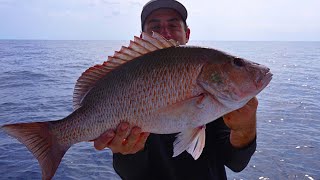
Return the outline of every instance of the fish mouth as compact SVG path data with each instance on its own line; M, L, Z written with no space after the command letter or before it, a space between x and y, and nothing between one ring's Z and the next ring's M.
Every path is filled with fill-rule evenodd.
M261 90L265 88L270 82L272 79L273 75L269 70L263 77L257 80L257 89L261 89Z

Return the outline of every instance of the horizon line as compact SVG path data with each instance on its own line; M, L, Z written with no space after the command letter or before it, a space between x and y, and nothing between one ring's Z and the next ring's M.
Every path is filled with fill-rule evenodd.
M93 39L0 39L0 41L129 41L133 39L131 39ZM229 42L320 42L320 40L221 40L217 39L213 40L201 40L203 39L193 40L193 39L188 42L197 41L201 41L205 42L212 41Z

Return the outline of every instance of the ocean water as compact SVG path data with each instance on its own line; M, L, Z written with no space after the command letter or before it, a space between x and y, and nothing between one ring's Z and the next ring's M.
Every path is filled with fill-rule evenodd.
M208 42L193 41L188 44L213 47L268 66L274 74L273 79L268 87L258 95L259 105L257 114L258 120L257 149L246 169L237 174L227 169L229 179L258 179L262 180L273 179L320 179L320 61L320 42ZM0 125L11 123L53 120L63 118L72 112L72 95L75 82L84 70L91 66L102 62L107 59L107 55L112 55L114 50L119 50L122 45L127 45L128 41L42 41L20 40L0 40ZM114 171L112 165L112 154L109 149L98 151L93 148L93 143L84 142L72 146L64 157L53 179L120 179ZM0 131L0 179L41 179L41 172L38 163L24 145Z

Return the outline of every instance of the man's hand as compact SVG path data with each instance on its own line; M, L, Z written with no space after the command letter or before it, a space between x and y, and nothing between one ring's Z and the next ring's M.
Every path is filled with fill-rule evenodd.
M258 101L256 97L254 97L243 107L227 114L223 117L225 124L231 129L230 140L231 144L235 147L238 148L242 148L251 143L254 139L256 135L256 113L258 105Z
M141 132L141 129L138 127L134 127L132 128L130 134L129 131L129 124L127 123L120 123L117 128L116 132L112 131L114 130L109 130L104 133L94 140L94 146L97 150L101 150L107 147L111 149L113 153L120 153L125 155L128 154L133 154L143 149L145 145L145 143L150 133ZM126 135L129 134L128 136Z

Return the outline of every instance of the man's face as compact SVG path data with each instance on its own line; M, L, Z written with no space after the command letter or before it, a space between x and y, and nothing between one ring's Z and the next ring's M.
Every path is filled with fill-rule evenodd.
M186 29L183 20L182 20L180 15L174 10L170 9L158 9L160 10L153 11L147 18L144 25L144 32L151 34L152 34L152 31L159 33L167 39L173 39L177 41L181 44L183 45L187 43L189 39L189 37L190 31L188 27L186 31Z

